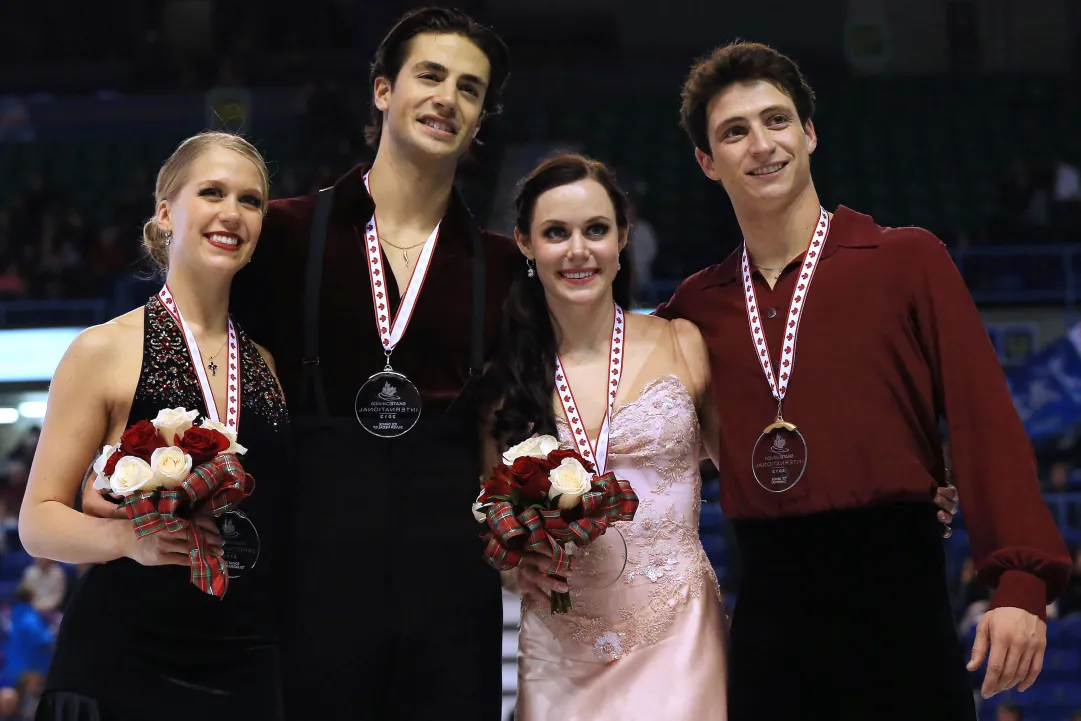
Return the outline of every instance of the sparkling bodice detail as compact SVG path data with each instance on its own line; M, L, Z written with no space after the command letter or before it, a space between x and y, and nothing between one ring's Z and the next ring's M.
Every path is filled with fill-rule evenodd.
M197 376L181 330L157 297L152 295L145 308L144 349L141 376L134 399L129 425L138 420L154 417L159 409L181 407L199 410L204 416L207 412ZM251 415L270 426L269 431L275 432L287 425L287 411L283 395L253 341L238 327L240 371L239 388L241 392L240 441L245 445L244 434L252 420Z
M523 612L535 612L562 643L588 647L600 659L614 661L638 647L661 641L689 601L704 592L719 594L716 579L697 534L701 502L701 477L699 469L700 430L694 402L683 383L674 375L664 375L648 382L636 399L616 409L611 422L608 470L630 482L641 502L633 521L614 524L620 534L608 533L586 549L575 549L576 569L571 581L572 612L552 615L548 608L528 599L523 599ZM561 441L568 448L574 445L565 421L556 419ZM618 580L610 581L623 562L623 541L626 545L626 566Z

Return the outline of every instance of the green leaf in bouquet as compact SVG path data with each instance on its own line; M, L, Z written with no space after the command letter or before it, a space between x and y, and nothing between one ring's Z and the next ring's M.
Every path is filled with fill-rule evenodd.
M513 507L520 507L522 503L521 493L519 488L513 488L511 492L509 501Z

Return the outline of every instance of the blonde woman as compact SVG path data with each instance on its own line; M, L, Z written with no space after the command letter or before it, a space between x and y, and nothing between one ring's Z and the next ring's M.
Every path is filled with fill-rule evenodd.
M54 375L48 409L20 517L20 535L30 554L72 564L93 564L67 608L37 718L50 721L203 719L227 721L280 718L278 664L271 624L274 527L289 431L286 409L270 356L231 322L228 305L231 283L256 250L268 194L268 173L259 152L240 137L222 133L204 133L183 141L157 175L155 215L144 226L144 243L149 254L165 271L165 285L146 305L78 335ZM215 554L228 553L230 539L239 534L262 547L241 576L232 578L224 599L204 593L191 583L186 534L162 532L137 540L130 521L120 514L98 518L101 498L86 496L87 516L72 508L85 470L105 444L115 444L124 430L137 421L153 419L163 407L197 409L201 417L237 419L238 442L247 448L243 466L256 480L256 491L243 503L244 521L237 517L222 535L210 517L198 522Z

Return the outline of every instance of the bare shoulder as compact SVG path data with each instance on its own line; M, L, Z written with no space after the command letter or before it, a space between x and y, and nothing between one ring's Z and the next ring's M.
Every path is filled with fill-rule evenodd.
M625 310L624 315L628 332L637 333L643 335L659 335L665 333L671 321L652 315Z
M92 363L107 361L126 356L135 345L141 349L144 324L143 308L138 308L99 325L91 326L80 332L74 339L65 354L65 358L71 358Z
M695 324L685 319L677 318L670 321L671 332L675 340L675 344L687 368L695 397L701 399L711 383L711 368L708 348L701 332Z
M697 326L692 322L682 318L667 319L653 315L627 312L626 316L628 333L637 334L647 339L654 344L671 337L675 338L683 353L700 348L705 353L705 344L701 333ZM627 341L632 343L634 339L629 337Z
M667 337L669 321L650 315L625 310L626 341L629 347L644 349L648 352L662 343Z
M677 318L670 321L671 331L674 335L682 351L686 354L689 352L699 353L704 355L708 353L703 335L697 325L690 321L682 318Z
M671 320L662 321L668 326L667 330L674 338L680 351L688 362L696 366L708 361L708 349L703 336L697 325L685 318L675 318Z
M110 417L125 418L138 382L142 361L143 327L143 309L139 308L101 324L89 327L78 334L69 346L54 373L50 388L51 401L69 398L79 403L92 404L99 401Z

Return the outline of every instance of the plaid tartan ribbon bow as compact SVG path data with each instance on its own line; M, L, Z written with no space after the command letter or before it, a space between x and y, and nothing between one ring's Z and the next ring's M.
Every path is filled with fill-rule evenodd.
M583 495L580 505L569 510L529 508L515 516L512 504L506 501L495 502L487 511L487 518L491 532L486 534L487 544L483 555L487 562L499 571L509 570L521 565L527 552L551 551L551 563L546 571L548 575L561 576L569 570L570 562L562 544L571 542L581 547L596 540L616 521L632 520L639 503L637 496L628 482L616 479L612 473L593 479L591 491ZM576 520L567 520L568 516Z
M174 533L184 530L187 534L192 583L202 591L220 598L224 597L228 584L228 574L224 559L207 553L205 537L188 517L196 510L210 510L216 517L236 507L254 491L254 479L246 473L234 454L222 454L194 468L187 478L176 488L168 490L161 488L135 493L126 498L122 507L132 523L137 539L163 531Z

